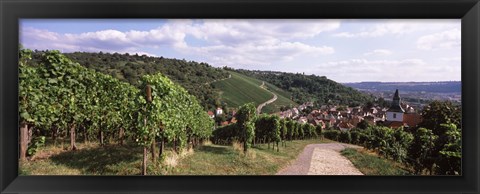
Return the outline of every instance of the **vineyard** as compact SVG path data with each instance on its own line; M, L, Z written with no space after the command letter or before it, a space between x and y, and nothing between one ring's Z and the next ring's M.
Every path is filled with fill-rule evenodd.
M201 153L193 157L203 161L210 161L212 157L227 166L233 165L228 161L235 161L258 167L257 172L250 169L239 169L234 171L241 173L275 173L278 168L293 158L309 143L324 142L323 137L340 142L359 145L388 159L404 164L412 169L412 174L431 174L456 175L461 174L461 146L460 111L448 103L433 102L423 110L424 119L419 128L411 131L380 126L360 125L352 130L344 132L332 129L322 130L322 126L315 126L308 123L302 124L294 120L281 118L276 115L257 115L255 102L245 103L239 106L235 117L238 122L216 128L214 122L199 101L185 89L160 73L143 75L135 85L85 67L72 61L58 51L45 51L37 63L29 63L32 58L32 51L23 48L20 52L19 69L19 152L20 162L28 161L46 144L63 144L66 138L69 144L55 160L80 160L85 165L96 160L105 160L106 164L87 168L102 173L114 172L121 174L132 173L115 170L108 170L107 166L116 163L108 157L126 158L137 167L141 175L160 174L166 169L161 162L166 162L166 152L180 155L195 149ZM89 146L88 142L96 142L100 148L95 147L91 153L83 149ZM259 160L251 160L245 157L252 153L261 153ZM281 163L265 164L274 158ZM237 147L241 147L242 154L236 155ZM202 146L207 142L212 142L216 145ZM213 165L205 162L199 162L206 166ZM189 172L178 170L179 175ZM78 140L83 142L81 146L77 146ZM267 171L259 170L268 166ZM113 143L119 147L112 147ZM197 165L199 169L205 168ZM131 163L121 165L127 166Z
M36 149L45 142L45 136L51 135L51 139L55 142L58 136L70 136L70 150L77 150L76 142L77 137L89 142L95 139L102 145L106 144L105 139L115 139L120 145L129 139L143 147L143 174L146 174L147 152L155 153L156 141L160 141L159 148L159 158L163 155L164 143L173 143L174 151L198 145L202 141L210 137L213 129L213 122L194 97L185 90L160 74L142 76L140 89L104 74L93 71L73 62L57 51L49 51L44 54L39 65L33 66L26 65L31 58L31 50L25 49L20 52L19 98L20 110L20 160L26 160L27 155L34 155ZM156 155L152 153L152 160L156 161Z
M279 152L280 148L279 143L286 147L286 141L316 138L319 132L313 125L307 124L302 125L292 120L281 119L277 116L257 115L254 103L247 103L239 107L236 115L237 123L214 130L214 123L195 97L182 87L161 74L143 75L136 86L80 65L72 61L58 51L46 51L37 62L32 64L32 51L23 48L20 52L20 61L19 65L20 75L19 99L20 109L20 161L25 161L35 155L37 151L49 141L55 145L62 143L64 139L69 139L69 145L63 157L76 158L75 153L83 156L86 151L78 148L78 141L86 142L80 147L88 147L88 142L96 142L106 150L110 150L109 156L118 154L118 150L129 149L142 154L141 169L142 175L159 173L149 168L148 160L155 164L160 160L165 160L166 147L167 143L173 152L179 154L198 147L203 142L211 140L218 145L231 145L234 141L241 142L245 155L253 145L265 144ZM111 148L112 143L122 147ZM302 149L294 147L299 151Z
M320 126L316 127L308 123L302 124L296 121L288 119L282 119L275 115L269 115L263 114L257 118L252 128L253 138L246 138L243 132L245 124L240 122L224 126L217 129L213 132L212 141L216 144L228 145L236 141L242 142L249 145L252 144L254 145L258 143L265 144L270 148L270 143L272 143L272 149L276 147L278 152L280 150L279 143L281 142L285 148L287 144L287 141L317 138L321 136L322 131ZM245 108L245 106L241 108Z
M360 145L379 154L384 157L403 164L412 169L412 174L423 174L427 172L431 175L433 174L444 175L456 175L461 174L461 129L457 128L455 124L450 123L448 124L440 124L440 132L436 135L432 130L421 127L413 133L407 132L403 128L393 129L388 127L376 126L369 126L364 129L355 129L351 131L342 132L337 130L324 130L323 134L325 138L341 142Z

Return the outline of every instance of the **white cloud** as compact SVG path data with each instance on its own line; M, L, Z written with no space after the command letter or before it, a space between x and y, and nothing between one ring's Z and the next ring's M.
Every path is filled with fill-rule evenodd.
M317 75L325 75L329 78L337 81L348 82L371 81L397 82L406 81L429 81L452 80L460 80L460 66L444 65L433 64L428 63L421 59L411 58L413 59L393 60L378 60L358 59L354 59L328 62L317 65L314 69L309 70Z
M230 19L226 20L208 20L202 20L189 28L189 33L198 38L224 44L231 44L242 43L246 41L257 42L255 41L268 42L273 39L275 40L284 40L284 41L301 38L311 38L321 33L335 30L340 27L340 21L336 20L234 20Z
M146 48L156 49L163 48L173 49L177 52L200 56L214 65L234 64L272 64L278 62L292 60L296 57L306 54L315 55L334 54L334 48L327 46L314 46L298 41L313 37L323 32L335 30L340 26L340 22L335 20L280 20L170 20L155 29L140 31L136 30L122 31L111 29L73 34L74 33L63 34L32 28L22 29L22 42L26 48L47 49L58 49L64 52L80 51L129 52L138 53ZM202 42L200 46L187 42L187 35Z
M371 26L358 32L340 32L333 35L334 37L351 38L378 37L388 35L401 35L408 34L419 31L431 30L435 30L448 28L456 25L455 20L450 20L439 22L437 22L441 20L387 20Z
M455 28L450 30L432 34L423 36L418 39L417 42L417 48L424 50L448 49L455 48L459 48L461 44L461 32L459 29Z
M316 47L297 42L277 42L271 44L261 45L245 44L233 46L225 45L220 45L200 47L187 47L181 51L184 52L195 55L200 55L210 59L212 64L218 66L228 65L234 67L239 67L242 65L269 65L292 60L297 57L304 55L308 55L313 56L330 54L334 53L334 49L331 47L321 46L323 47Z
M276 64L280 62L290 61L302 55L309 55L313 56L331 54L335 51L333 47L325 46L313 46L297 41L313 37L324 32L335 30L340 27L340 22L336 20L235 20L203 20L195 21L194 25L188 27L187 33L198 39L206 41L208 45L204 45L195 47L187 45L178 51L191 54L201 55L214 65L219 66L227 65L231 66L250 65L265 65Z
M461 57L443 57L441 58L440 59L440 60L450 62L459 62L461 61Z
M363 54L366 56L372 56L370 55L379 56L387 56L392 54L392 51L385 49L376 49L374 50Z

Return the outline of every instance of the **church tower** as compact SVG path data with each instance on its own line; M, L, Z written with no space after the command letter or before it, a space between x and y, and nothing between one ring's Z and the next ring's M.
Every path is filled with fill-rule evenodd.
M395 92L392 103L390 107L387 111L386 116L387 117L386 120L389 121L396 121L403 122L403 115L405 111L403 109L400 104L401 102L401 98L400 100L398 89Z

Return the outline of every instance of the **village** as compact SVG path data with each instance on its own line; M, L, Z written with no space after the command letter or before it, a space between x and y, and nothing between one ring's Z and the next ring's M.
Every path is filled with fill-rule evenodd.
M348 131L356 127L361 123L367 123L370 125L379 125L394 128L404 127L404 129L413 128L417 126L422 120L421 114L413 107L406 103L402 102L398 90L396 90L390 107L382 107L378 105L349 107L341 105L322 105L318 107L314 107L314 102L307 102L298 106L280 112L274 113L281 118L286 118L294 120L302 124L309 123L315 126L321 126L322 129L334 129L342 131ZM217 126L223 126L237 122L235 116L236 110L226 111L219 107L214 111L207 111L210 118L215 119Z

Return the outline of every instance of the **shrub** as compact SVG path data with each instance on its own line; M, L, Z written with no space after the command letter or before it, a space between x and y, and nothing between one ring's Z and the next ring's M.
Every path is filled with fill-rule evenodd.
M34 138L33 139L31 144L28 148L27 153L29 156L33 156L37 152L39 148L45 145L45 136L39 136Z
M344 131L340 132L339 137L340 138L338 138L340 142L346 143L350 143L352 140L350 132L347 131L343 132Z
M323 132L324 137L331 140L338 141L340 133L341 132L335 129L328 129Z

